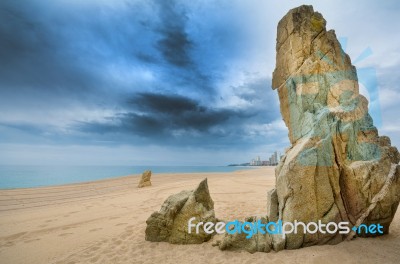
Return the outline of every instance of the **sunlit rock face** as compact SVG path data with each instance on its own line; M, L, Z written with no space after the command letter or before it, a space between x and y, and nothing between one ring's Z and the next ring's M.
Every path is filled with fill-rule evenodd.
M379 136L368 110L368 101L364 96L360 95L356 68L352 65L349 57L342 49L333 30L326 31L326 21L320 13L314 11L312 6L300 6L289 11L278 24L276 50L276 67L273 73L272 87L278 91L282 117L289 131L290 146L276 168L276 188L268 193L267 215L260 220L264 222L272 221L293 222L297 220L305 223L322 221L322 223L347 221L350 227L362 224L382 224L384 233L389 233L389 226L395 214L400 198L400 155L396 148L391 146L389 137ZM304 233L300 226L297 233L287 234L283 239L279 236L267 234L258 234L249 239L243 239L243 235L226 235L220 245L221 249L233 250L242 249L252 252L260 251L267 252L271 250L291 249L320 244L335 244L355 236L355 231L347 234L332 233Z
M199 233L194 232L189 232L188 225L188 221L194 216L196 225L199 222L209 222L216 223L214 208L214 203L210 195L207 182L207 179L204 179L195 190L189 191L182 191L179 193L169 196L164 202L161 208L158 212L154 212L146 221L147 226L145 232L145 237L146 241L159 242L163 241L175 244L199 244L207 241L211 239L213 234L206 233L202 228Z
M342 49L333 30L326 31L326 22L320 13L314 11L312 6L301 6L289 11L278 24L276 49L276 67L273 74L273 87L279 94L281 115L289 131L289 138L292 145L276 169L276 185L279 208L279 218L285 221L315 222L319 220L326 222L348 221L353 225L379 223L384 226L384 232L387 233L400 199L400 170L398 165L400 157L396 148L391 146L389 137L380 137L368 112L368 100L360 94L356 68L352 65L349 57ZM337 243L346 238L339 234L300 234L289 234L286 238L286 248L296 248L316 244Z

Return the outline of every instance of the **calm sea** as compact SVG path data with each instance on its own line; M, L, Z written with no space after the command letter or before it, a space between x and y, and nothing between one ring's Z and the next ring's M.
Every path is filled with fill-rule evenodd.
M215 172L228 172L246 169L250 169L250 167L209 166L0 166L0 189L23 188L57 185L82 182L111 178L133 174L139 174L146 170L152 170L153 173L172 173Z

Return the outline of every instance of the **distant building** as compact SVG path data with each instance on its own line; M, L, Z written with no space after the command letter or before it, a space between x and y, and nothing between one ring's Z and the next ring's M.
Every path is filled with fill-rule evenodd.
M262 162L260 156L256 156L258 157L256 159L252 159L250 163L251 166L262 166Z
M278 164L279 162L279 158L278 153L276 150L270 157L268 161L269 166L274 166Z
M268 161L262 161L262 166L270 166L270 162Z
M249 164L251 166L275 166L278 164L281 157L282 156L277 154L279 153L276 151L268 158L270 159L262 161L260 157L261 156L257 156L257 158L251 160Z
M256 166L261 166L262 164L260 157L259 155L256 160Z

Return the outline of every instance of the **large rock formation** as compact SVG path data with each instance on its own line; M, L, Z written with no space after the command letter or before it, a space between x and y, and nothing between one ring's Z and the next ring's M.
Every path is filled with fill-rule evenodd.
M391 146L389 137L379 136L368 111L368 102L364 96L360 95L356 69L351 63L349 56L343 51L334 31L325 29L326 22L320 13L314 11L312 6L301 6L289 11L278 24L276 50L276 68L273 74L273 89L277 89L279 96L281 113L284 121L289 130L290 147L276 168L276 189L269 193L268 218L285 222L301 221L305 223L322 221L324 223L346 221L353 225L378 223L382 225L385 233L389 232L389 227L397 208L400 198L400 155L396 148ZM325 233L305 234L301 231L296 234L287 234L283 248L292 249L319 244L334 244L353 237L355 232L346 235ZM220 246L235 249L241 240L227 236ZM259 247L252 245L251 250L266 251L264 246ZM251 240L247 243L257 243Z
M151 182L151 178L152 172L149 170L148 170L144 172L143 173L139 182L138 187L139 188L147 187L152 185Z
M194 191L183 191L177 194L172 195L166 199L159 212L155 212L146 220L147 226L145 233L145 239L149 241L158 242L163 241L176 244L198 244L209 240L213 236L204 232L203 228L199 228L199 233L197 234L194 228L190 234L188 231L188 220L193 217L196 219L191 223L196 224L199 222L211 222L215 224L216 220L214 210L214 203L209 193L207 179L204 179Z

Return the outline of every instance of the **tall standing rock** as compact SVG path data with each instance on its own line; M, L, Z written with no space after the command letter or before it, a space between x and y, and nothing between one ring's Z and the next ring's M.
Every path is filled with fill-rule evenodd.
M353 225L379 223L384 226L384 232L387 233L400 199L400 169L398 164L400 156L396 148L391 146L389 137L380 137L368 112L368 102L364 96L360 95L356 68L352 65L349 57L342 49L333 30L326 31L326 22L320 13L314 11L312 6L301 6L290 11L278 23L276 51L276 67L273 74L273 89L277 89L279 96L281 113L284 121L289 130L289 138L292 145L276 169L276 186L279 209L279 218L284 222L289 221L316 222L320 219L324 222L333 222L348 221ZM300 233L286 235L286 248L296 248L316 244L337 243L346 238L339 234L307 234Z
M293 222L297 220L305 223L322 221L322 223L346 221L350 223L350 227L362 224L382 224L384 233L389 233L389 226L397 209L400 198L400 155L396 148L391 146L389 137L379 136L368 111L368 102L364 96L360 95L356 68L352 65L349 57L342 49L333 30L326 31L326 22L320 13L314 11L312 6L300 6L289 11L278 24L276 50L276 67L273 73L272 85L278 92L282 117L288 129L291 145L276 168L276 188L268 193L267 221ZM288 234L284 237L258 234L247 241L240 235L226 235L220 245L220 249L225 249L269 252L271 250L291 249L320 244L335 244L355 236L354 232L345 235L324 233L305 234L300 226L297 233Z
M149 170L147 170L143 172L141 178L139 182L138 187L139 188L147 187L152 185L151 182L151 178L152 172Z

